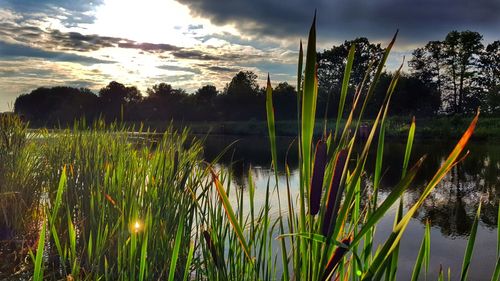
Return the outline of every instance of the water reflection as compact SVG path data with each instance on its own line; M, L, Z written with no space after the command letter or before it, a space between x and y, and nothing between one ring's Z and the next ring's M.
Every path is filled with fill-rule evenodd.
M431 270L431 276L437 274L439 264L443 264L443 268L452 267L452 274L458 277L463 253L466 242L479 202L482 202L481 221L479 226L473 265L470 275L471 280L489 279L494 266L496 239L494 233L496 228L500 189L500 145L476 142L472 141L468 147L470 153L466 160L455 167L451 171L430 195L411 222L401 248L401 260L399 276L404 279L410 275L422 235L424 221L429 220L433 228L432 238L433 256L433 266L437 267ZM237 141L218 162L232 170L234 183L242 188L247 186L249 171L253 177L259 179L256 183L256 188L264 188L270 175L269 165L271 158L268 140L263 137L243 137ZM426 153L427 157L413 184L404 195L405 204L408 208L417 201L424 187L445 160L448 154L453 148L454 143L418 142L414 144L411 164ZM382 195L390 192L392 187L396 185L401 176L401 170L405 146L404 142L389 141L385 146L385 150L381 188ZM286 162L292 174L291 182L296 184L298 180L297 148L292 138L278 138L278 153L281 165ZM225 148L238 138L232 137L209 137L205 144L205 156L207 160L212 160ZM367 165L364 185L369 191L374 165L375 151L371 151ZM387 237L392 225L392 218L390 213L380 224L380 238ZM285 182L283 173L280 177L280 182ZM284 170L282 165L280 171Z

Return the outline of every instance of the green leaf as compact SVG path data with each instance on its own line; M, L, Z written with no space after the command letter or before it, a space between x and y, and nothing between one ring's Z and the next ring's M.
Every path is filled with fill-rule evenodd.
M170 265L169 276L168 281L173 281L175 277L175 271L179 254L182 237L184 228L184 224L185 218L184 214L181 214L181 216L179 220L179 225L177 229L173 252L172 251L172 256Z
M46 222L44 220L39 236L37 250L35 259L34 264L34 268L33 281L42 281L43 279L43 269L42 265L43 259L43 255L45 243Z
M251 257L249 248L247 243L244 237L242 229L238 222L230 202L228 197L222 185L214 171L210 169L212 176L213 182L215 186L225 211L230 222L234 230L243 249L250 263L253 264L253 260Z
M463 281L467 280L468 271L470 264L474 247L475 243L478 225L479 220L480 218L481 206L481 202L480 202L471 230L464 257L462 267L460 280Z
M191 242L188 254L185 268L184 273L183 281L188 281L189 276L190 268L194 254L195 246L194 242Z
M311 175L311 147L315 124L317 93L317 89L318 85L316 69L316 16L315 14L309 33L307 46L305 70L304 83L302 99L301 143L303 162L303 174L305 183L309 183Z
M274 169L277 181L277 156L276 143L275 122L274 109L272 97L272 88L270 80L269 73L267 78L266 101L266 108L268 128L270 143L272 158L272 165Z
M429 243L430 239L430 225L428 221L427 220L423 239L421 245L414 267L412 274L411 280L414 281L418 281L418 279L421 269L422 265L424 262L426 256L429 256L427 245Z
M350 76L353 64L355 52L355 44L352 44L351 48L350 48L349 52L342 82L342 86L340 98L339 102L338 113L336 123L334 136L334 140L338 139L337 138L337 135L340 129L340 122L342 118L343 115L345 102L349 85Z
M415 117L413 117L408 136L407 141L404 158L403 164L402 175L402 179L406 174L408 165L411 154L414 138L416 125L415 124Z

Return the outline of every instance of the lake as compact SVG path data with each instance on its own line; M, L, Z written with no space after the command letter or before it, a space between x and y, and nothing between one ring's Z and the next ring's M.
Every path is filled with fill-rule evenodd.
M471 154L450 172L431 194L410 223L401 241L398 269L398 280L406 280L410 277L423 236L425 223L428 219L431 224L431 262L428 277L436 280L441 264L445 272L451 267L452 281L459 277L468 237L479 202L482 202L481 218L478 229L472 262L469 273L469 280L490 280L495 266L497 241L497 216L500 191L500 143L487 143L471 140L468 146ZM205 142L205 159L209 161L213 159L230 144L233 145L218 162L225 168L232 171L232 184L244 189L247 187L249 172L255 181L256 189L256 200L263 200L268 180L274 187L274 176L269 168L271 160L268 139L264 137L209 136ZM426 181L430 180L454 146L454 142L440 141L423 141L415 140L410 164L425 154L427 158L413 183L404 195L404 203L407 208L418 199ZM386 142L383 167L383 175L379 198L384 198L397 183L400 178L405 146L405 141L391 141ZM396 203L378 225L375 244L384 242L391 231L397 204ZM292 190L296 198L299 177L296 145L292 144L287 161L291 175L290 181ZM278 138L277 146L280 163L285 163L285 156L290 144L294 143L292 138ZM373 150L367 162L365 181L362 186L369 189L375 158ZM285 176L281 166L278 181L280 190L285 193ZM275 195L272 209L277 213L277 200Z

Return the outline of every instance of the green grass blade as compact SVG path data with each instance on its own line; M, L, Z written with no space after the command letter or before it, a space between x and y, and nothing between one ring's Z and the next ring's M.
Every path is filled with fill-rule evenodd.
M491 281L496 281L500 280L500 257L497 257L496 265L495 268Z
M412 274L411 280L414 281L418 281L419 273L420 275L422 265L425 261L425 257L429 255L427 247L428 242L430 238L428 230L430 226L429 222L427 220L423 239L421 245L414 267Z
M249 262L253 264L253 260L251 257L249 248L245 238L241 227L238 222L228 197L222 185L214 171L210 170L212 177L214 183L220 199L229 220L233 228L242 247L249 261Z
M188 281L190 270L194 253L195 247L195 243L191 241L185 268L184 272L183 281Z
M463 281L467 280L468 271L470 264L474 247L475 243L478 225L480 217L481 207L481 202L480 202L471 230L464 257L462 267L460 280Z
M272 165L274 169L276 177L276 185L277 183L277 156L276 143L275 122L274 109L272 97L272 88L270 80L269 73L267 78L266 101L266 108L268 128L272 158Z
M184 214L182 214L179 220L179 225L177 229L174 245L174 249L172 255L170 266L168 281L173 281L175 277L175 270L177 265L177 261L179 257L180 247L182 239L182 237L184 229L184 224L185 218Z
M148 235L146 234L145 233L145 237L143 241L142 240L141 252L140 261L139 280L141 281L145 279L146 268L147 256L148 239Z
M405 151L402 173L402 179L406 174L406 173L411 154L414 138L416 125L415 122L415 117L413 117L408 136Z
M317 85L318 85L316 69L316 55L317 57L316 48L316 15L315 15L310 29L307 46L305 69L304 84L302 100L301 143L303 161L302 161L304 173L304 183L309 183L311 175L311 145L314 131L316 110L317 94Z
M42 267L43 259L43 255L45 243L46 222L44 221L40 232L35 260L34 261L34 268L33 281L42 281L43 279L43 265Z
M300 40L299 53L298 65L297 74L297 84L296 88L297 92L297 118L298 130L297 132L300 140L300 128L301 112L302 92L302 85L301 87L303 75L302 77L303 67L303 49L302 40Z
M337 140L337 136L339 131L340 131L340 122L342 118L343 115L345 102L349 85L350 76L353 64L355 52L355 44L352 44L348 54L347 61L342 82L342 86L340 98L336 123L334 135L334 140Z

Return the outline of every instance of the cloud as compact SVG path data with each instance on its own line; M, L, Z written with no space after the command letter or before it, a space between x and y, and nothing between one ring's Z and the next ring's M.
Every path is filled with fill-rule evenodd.
M177 71L188 72L196 74L200 74L202 73L200 69L193 68L189 67L185 67L176 65L160 65L162 66L158 66L157 68L165 70L173 71Z
M341 0L337 1L325 0L290 0L286 1L278 0L176 0L189 7L193 15L210 18L211 22L220 25L232 24L246 36L254 38L270 37L279 38L294 38L306 36L315 8L318 12L318 38L322 40L339 41L364 36L374 40L387 40L398 27L401 32L400 43L412 44L435 39L441 39L449 31L455 29L474 29L486 35L495 35L500 28L500 0L422 0L418 1L398 0L382 0L378 1L362 0Z
M193 25L192 24L188 26L188 30L190 31L195 30L203 29L203 24Z
M204 52L197 50L180 50L172 53L174 57L182 59L201 60L217 60L221 59L220 57L208 54Z
M93 34L84 34L72 31L68 32L64 32L57 29L43 29L25 22L25 17L30 17L30 15L21 16L17 13L3 9L5 20L0 22L0 40L7 41L14 43L21 43L39 47L45 50L58 50L82 52L94 51L108 47L115 47L131 49L136 49L152 53L157 53L180 50L182 48L169 44L158 44L138 42L123 38L104 36Z
M130 48L144 50L142 51L155 52L176 51L181 50L181 48L173 45L167 44L163 44L143 43L139 43L132 41L128 41L126 42L122 42L118 43L118 47L123 48Z
M23 45L17 44L13 44L0 41L1 59L6 59L10 58L12 59L25 57L26 58L38 58L45 59L50 61L69 62L84 64L86 65L102 63L113 63L110 61L102 60L90 57L84 56L68 53L42 50Z
M74 0L70 1L62 0L0 0L0 7L17 11L21 13L42 14L46 14L61 18L63 23L67 26L74 26L81 23L92 23L95 19L92 11L99 5L103 4L104 0L95 0L91 1L85 0Z
M236 72L239 70L236 68L227 67L215 66L210 66L206 68L208 69L208 70L216 72Z

